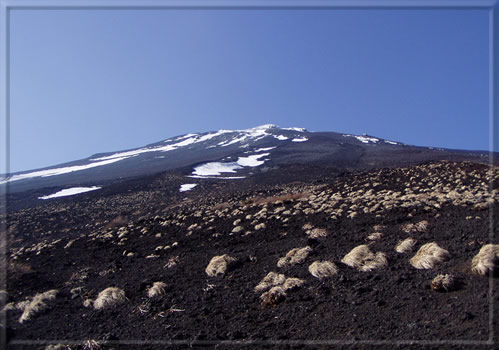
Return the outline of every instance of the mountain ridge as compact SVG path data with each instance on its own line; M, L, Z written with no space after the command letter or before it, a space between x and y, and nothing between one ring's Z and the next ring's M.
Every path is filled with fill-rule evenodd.
M366 134L360 135L344 134L331 131L312 132L300 127L280 127L274 124L265 124L253 128L238 130L221 129L216 131L189 133L172 137L141 147L119 151L96 153L86 158L38 169L13 173L0 181L0 186L9 183L9 192L19 192L47 187L92 184L124 178L148 175L165 171L192 167L190 176L203 176L195 173L195 167L212 162L218 162L230 173L235 173L236 166L228 167L224 163L238 163L238 170L242 170L239 177L248 175L250 168L254 170L265 163L274 166L282 166L294 163L308 163L337 168L367 168L405 164L413 164L423 161L443 159L468 160L482 162L488 161L487 152L477 151L456 150L428 147L412 146ZM257 157L258 149L269 149L265 158Z

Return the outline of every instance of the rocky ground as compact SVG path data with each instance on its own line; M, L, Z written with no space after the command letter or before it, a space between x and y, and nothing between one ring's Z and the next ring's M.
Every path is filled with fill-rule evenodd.
M238 347L299 348L303 347L388 348L394 344L400 348L495 348L495 339L490 334L499 334L497 323L498 279L471 273L472 260L484 244L493 243L498 227L492 220L498 213L497 205L499 169L476 163L442 161L401 168L382 169L351 173L310 173L310 169L297 167L242 180L187 180L181 174L171 173L120 183L113 187L72 197L43 201L38 206L15 204L8 213L6 238L7 260L6 292L0 293L5 302L3 326L10 349L68 349L155 348L201 346L225 348ZM413 258L420 247L432 241L448 252L430 268L415 268ZM345 255L361 244L373 255L349 267ZM448 274L454 283L439 290L432 289L432 280L439 274ZM187 182L199 184L192 191L179 193L179 186ZM103 301L101 292L109 287L116 287L110 299ZM407 238L413 238L412 243L398 252L394 249ZM330 267L317 270L326 260Z

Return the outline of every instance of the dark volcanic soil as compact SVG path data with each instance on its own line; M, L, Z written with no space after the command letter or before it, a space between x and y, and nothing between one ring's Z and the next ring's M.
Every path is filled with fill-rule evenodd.
M169 174L119 184L114 187L77 196L46 201L40 206L10 211L8 215L8 248L6 333L10 348L44 349L48 344L69 344L72 349L165 348L169 345L239 348L251 347L290 348L334 346L353 349L398 347L403 348L494 348L496 338L490 338L492 331L499 335L496 319L491 313L498 313L498 279L471 274L471 261L484 244L492 243L498 227L490 222L497 214L497 167L492 173L486 165L463 162L436 162L406 168L373 170L368 172L310 176L310 170L298 167L272 172L272 179L256 178L229 181L185 179L181 175ZM286 298L274 306L263 306L255 287L270 271L304 280L303 286L286 291ZM368 244L371 251L386 253L387 266L364 273L340 262L346 254L360 244ZM430 269L415 269L409 262L419 247L427 242L435 242L450 253L450 258ZM16 305L26 299L52 289L58 290L56 298L47 302L47 308L22 323L18 321L22 313ZM94 300L99 292L110 286L121 288L128 299L116 306L100 310L83 306L86 299ZM204 271L212 258L224 254L236 259L224 274L211 278ZM338 274L320 280L309 273L308 266L317 260L328 260L337 265ZM313 250L304 262L279 268L276 263L292 249L308 246ZM430 281L440 273L453 274L459 283L454 290L441 292L432 290ZM418 240L412 252L398 254L394 249L398 242L408 237ZM166 283L165 295L148 298L147 289L157 280ZM306 233L313 228L325 229L327 237L312 238ZM196 182L200 185L188 192L178 193L179 184ZM376 232L382 233L380 238L370 241L367 236ZM410 225L425 222L418 230ZM296 181L302 171L305 181ZM280 186L275 177L283 179Z

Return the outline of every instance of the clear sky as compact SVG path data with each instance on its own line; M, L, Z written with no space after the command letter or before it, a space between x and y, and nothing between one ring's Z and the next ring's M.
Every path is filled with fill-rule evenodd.
M138 147L180 134L221 129L241 129L269 123L285 126L304 127L312 131L334 131L355 134L364 133L409 144L450 148L487 150L489 146L488 95L488 10L424 10L418 9L396 10L323 9L317 10L213 10L26 10L12 10L10 26L11 172L38 168L87 157L92 154Z

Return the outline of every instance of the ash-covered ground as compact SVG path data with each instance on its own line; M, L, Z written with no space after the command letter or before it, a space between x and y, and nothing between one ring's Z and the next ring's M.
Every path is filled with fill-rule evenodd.
M495 243L497 210L499 169L476 163L439 161L401 168L389 168L349 173L312 172L306 166L292 166L240 180L187 179L181 174L172 172L123 182L102 190L23 206L18 203L6 216L6 290L2 293L5 331L9 349L159 349L174 347L204 346L210 348L368 348L496 348L498 306L498 279L472 272L472 260L486 244ZM433 242L446 252L431 261L431 268L416 268L417 262L413 258L422 246ZM361 244L370 253L349 266L344 256ZM453 282L436 291L431 281L439 275L447 275ZM317 272L311 264L330 262L329 269ZM400 253L394 249L407 238L413 239ZM180 185L198 183L191 191L179 192ZM105 301L101 292L114 286Z

